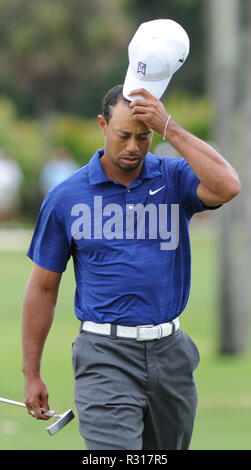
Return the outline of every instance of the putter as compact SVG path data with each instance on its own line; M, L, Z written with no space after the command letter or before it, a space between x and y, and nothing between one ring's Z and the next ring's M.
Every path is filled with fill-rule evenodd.
M66 411L67 412L60 414L56 414L55 410L48 410L42 409L42 412L50 414L53 417L57 420L45 429L49 432L51 436L55 434L59 431L65 426L74 418L74 414L72 410L70 409ZM18 406L25 407L26 409L26 405L24 403L0 397L0 402L1 402Z

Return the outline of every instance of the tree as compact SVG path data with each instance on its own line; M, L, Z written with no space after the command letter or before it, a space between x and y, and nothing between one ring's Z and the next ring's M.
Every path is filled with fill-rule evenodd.
M70 106L78 101L80 94L83 98L83 90L98 87L103 80L115 69L122 56L127 57L127 42L131 32L129 19L122 12L120 3L115 0L73 0L69 2L65 0L1 0L0 5L0 86L6 90L14 90L15 98L24 105L34 103L34 107L38 114L44 114L50 110L59 109ZM21 96L25 97L22 103Z
M202 20L203 0L159 0L155 2L148 0L74 0L70 2L66 0L0 0L0 93L5 94L14 99L21 114L40 115L52 110L68 111L94 118L100 110L100 100L104 93L112 86L123 81L128 64L127 46L130 40L140 23L151 19L164 18L171 18L182 24L187 31L191 41L191 50L188 60L182 69L171 82L167 92L168 97L174 90L185 89L190 93L197 96L205 91L204 68L205 60L203 40L204 25Z
M248 6L250 12L250 1L240 2L240 0L210 0L207 4L208 8L207 13L209 20L209 53L210 57L208 71L210 92L215 108L214 131L214 139L220 150L238 171L240 178L244 182L240 196L225 206L221 213L220 266L220 352L228 354L239 352L246 348L247 343L250 308L250 278L249 267L251 254L250 241L250 184L245 180L250 173L250 151L251 145L250 136L251 114L251 71L250 67L251 61L251 16L243 15L243 8ZM246 16L246 33L242 37L241 18ZM242 86L244 91L240 93Z

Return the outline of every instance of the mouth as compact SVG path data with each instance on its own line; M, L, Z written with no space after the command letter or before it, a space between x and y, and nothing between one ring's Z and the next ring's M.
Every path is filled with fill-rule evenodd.
M127 164L130 165L132 165L140 162L141 158L139 156L133 155L134 156L129 155L125 155L121 157L121 160Z

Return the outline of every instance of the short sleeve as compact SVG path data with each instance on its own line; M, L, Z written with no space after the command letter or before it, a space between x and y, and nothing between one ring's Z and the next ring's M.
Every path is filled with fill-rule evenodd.
M50 191L45 198L41 207L29 249L26 255L41 267L60 273L65 271L69 259L71 255L71 249L69 241L68 241L64 226L57 213L56 208L53 202L53 197Z

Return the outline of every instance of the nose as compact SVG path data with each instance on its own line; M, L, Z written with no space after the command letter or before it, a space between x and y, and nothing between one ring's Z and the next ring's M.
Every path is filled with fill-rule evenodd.
M130 153L137 153L139 150L139 148L137 140L133 137L132 136L129 140L128 138L127 145L127 151Z

